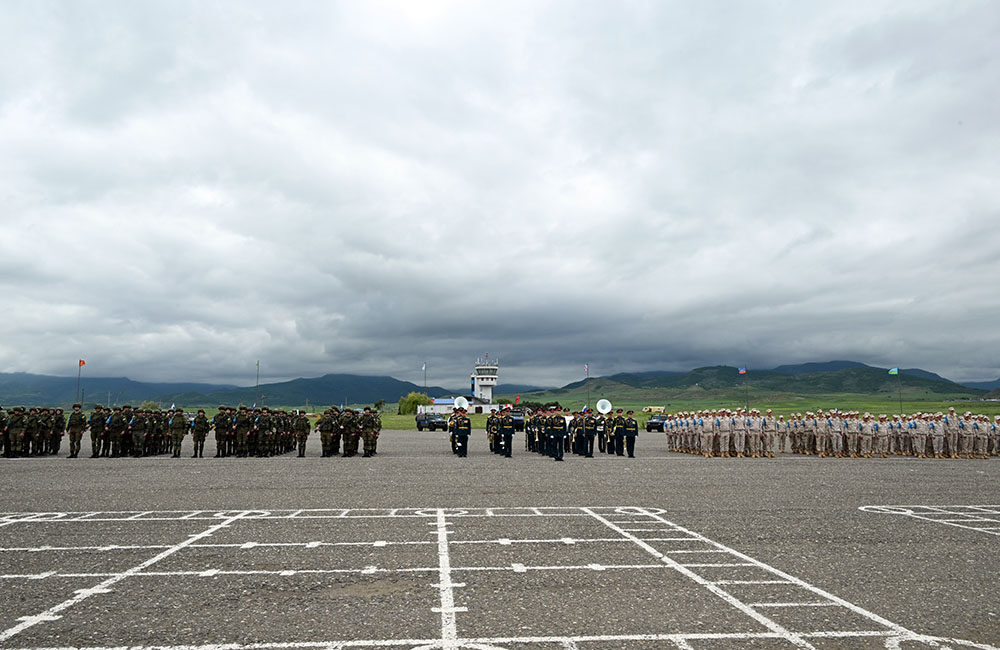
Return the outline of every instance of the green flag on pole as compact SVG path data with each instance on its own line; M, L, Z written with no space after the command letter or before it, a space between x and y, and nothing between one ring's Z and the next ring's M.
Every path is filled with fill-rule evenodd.
M888 374L893 375L898 375L899 371L898 367L893 368L889 369Z

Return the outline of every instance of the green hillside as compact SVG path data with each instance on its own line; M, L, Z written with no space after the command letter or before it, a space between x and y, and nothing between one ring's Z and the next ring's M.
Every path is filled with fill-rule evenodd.
M1000 403L980 402L985 391L966 387L947 380L917 375L888 375L887 370L868 367L847 367L836 371L794 374L772 371L754 371L740 376L736 367L714 366L695 369L682 375L642 373L593 378L556 389L522 394L522 400L545 403L555 401L572 408L595 404L598 399L607 398L617 407L639 409L645 406L664 406L670 411L743 406L774 409L776 413L832 408L891 413L898 412L901 395L904 412L923 410L945 410L949 406L986 412L1000 411Z
M816 372L801 374L788 374L776 371L753 371L745 375L740 375L737 368L728 366L710 366L696 369L684 374L625 373L575 382L559 389L530 393L531 399L538 395L549 397L571 394L575 391L585 394L589 388L591 393L599 392L626 393L637 390L647 390L667 396L687 392L743 390L747 387L759 392L794 394L845 393L872 394L896 394L901 387L904 392L921 392L945 396L963 395L978 398L986 391L967 387L944 379L912 374L891 375L884 369L865 367L852 367L830 372Z

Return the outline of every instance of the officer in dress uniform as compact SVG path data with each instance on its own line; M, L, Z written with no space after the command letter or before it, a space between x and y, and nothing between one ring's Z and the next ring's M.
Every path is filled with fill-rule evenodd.
M623 428L625 420L623 413L623 409L617 409L615 418L612 420L611 434L609 438L609 454L613 453L618 456L624 456L624 449Z
M628 410L624 420L622 429L627 455L630 458L634 458L635 444L638 433L638 424L633 415L634 411Z
M598 432L597 427L598 420L595 416L593 412L588 410L583 420L583 454L585 458L594 458L594 442Z
M471 431L471 420L467 417L465 408L459 408L454 424L454 428L456 440L456 454L460 457L467 457L468 449L468 442Z
M565 419L560 411L556 410L549 418L549 445L550 451L549 455L556 461L563 461L564 449L564 441L567 435L567 424Z
M491 410L486 422L486 430L490 452L498 454L502 453L499 442L499 418L496 412Z
M501 412L498 423L498 433L503 456L507 458L512 458L512 442L515 431L515 425L514 420L511 414L511 409L508 407Z

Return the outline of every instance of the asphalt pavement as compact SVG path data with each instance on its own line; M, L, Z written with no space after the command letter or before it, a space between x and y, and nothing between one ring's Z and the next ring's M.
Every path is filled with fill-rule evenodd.
M785 455L775 459L710 459L668 452L663 434L641 434L635 459L601 455L589 460L568 453L562 464L525 451L520 433L510 460L488 452L483 431L474 432L469 458L451 455L444 432L385 431L376 458L320 458L318 437L310 438L307 457L193 459L161 457L138 459L0 458L0 649L205 646L206 650L375 647L390 648L775 648L1000 647L1000 489L1000 460L830 459Z

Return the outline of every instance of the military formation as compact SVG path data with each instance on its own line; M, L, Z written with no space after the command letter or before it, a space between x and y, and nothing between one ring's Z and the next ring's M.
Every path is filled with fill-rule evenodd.
M1000 415L991 420L988 416L967 412L959 417L953 408L947 413L917 413L906 416L892 416L834 410L791 414L787 419L782 415L775 417L770 409L763 413L755 409L709 410L668 415L664 423L669 450L711 457L775 457L776 452L814 455L823 458L869 458L895 455L925 458L985 458L1000 455Z
M97 404L89 416L83 412L80 404L74 404L68 417L59 409L14 407L8 412L0 408L0 440L5 458L59 454L63 436L69 436L69 458L79 458L83 438L89 432L92 458L140 457L166 455L175 458L182 458L184 439L190 435L193 448L192 458L203 458L207 439L212 434L215 444L215 457L271 457L289 453L297 449L299 457L305 456L306 444L313 427L305 412L288 412L276 409L220 406L216 415L209 420L203 408L193 417L188 417L181 408L165 410L133 408L129 405L106 408ZM364 458L375 455L381 422L377 412L368 407L358 416L352 410L332 408L321 416L316 428L323 440L323 457L338 455L343 439L343 457L357 455L359 439L364 441Z
M382 428L382 424L377 410L366 406L360 415L349 409L340 410L335 406L323 413L319 419L316 427L319 432L322 446L322 457L332 457L340 455L344 457L357 456L360 440L363 444L362 458L368 458L377 454L377 441ZM304 455L304 438L301 443L300 455ZM341 444L343 444L343 452L341 455Z
M593 459L596 445L598 453L634 458L639 428L631 410L626 413L620 408L615 414L602 415L589 410L574 412L554 409L549 411L536 410L525 418L525 450L549 457L561 463L567 453ZM486 424L487 441L491 452L508 458L512 457L515 423L509 407L489 414ZM453 453L461 457L467 456L471 425L465 409L455 409L449 423Z

